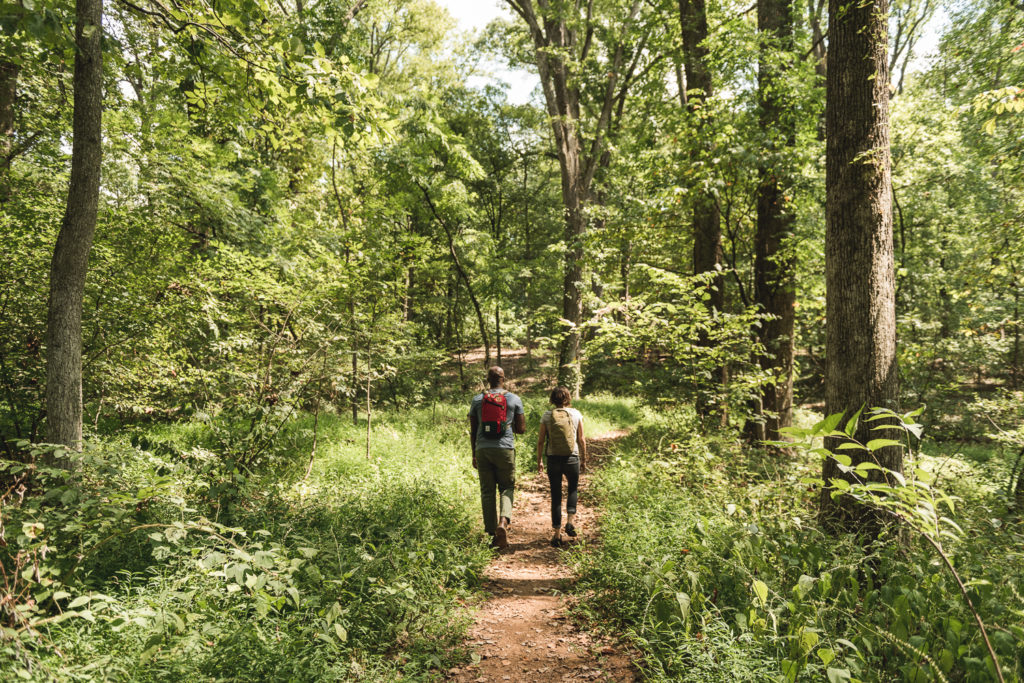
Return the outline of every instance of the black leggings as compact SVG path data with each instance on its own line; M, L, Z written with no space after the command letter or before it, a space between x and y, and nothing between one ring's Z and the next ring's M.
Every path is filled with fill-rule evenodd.
M566 508L567 514L575 514L578 496L578 486L580 470L580 465L577 456L562 456L548 455L547 460L547 471L549 480L551 497L551 509L552 527L557 529L561 527L562 476L564 475L568 483L568 494ZM570 459L575 461L570 463Z

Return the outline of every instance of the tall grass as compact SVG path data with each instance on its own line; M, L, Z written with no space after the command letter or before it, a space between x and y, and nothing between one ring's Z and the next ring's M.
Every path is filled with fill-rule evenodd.
M438 680L447 668L469 658L461 643L470 617L463 605L477 589L481 571L492 556L482 532L478 483L471 464L466 414L469 396L463 401L374 414L367 458L366 423L323 412L316 421L317 451L308 478L303 476L312 448L314 417L302 414L280 431L274 445L288 465L279 471L249 474L218 469L216 425L189 423L155 425L131 437L111 438L93 446L69 505L81 507L58 519L54 507L5 507L3 522L11 529L36 521L55 558L71 569L57 599L49 597L35 636L0 639L0 668L28 680L197 681ZM582 403L593 432L622 427L632 415L631 403L607 396ZM518 440L520 470L530 470L543 397L525 396L530 433ZM229 496L214 495L209 472L216 472ZM82 502L90 500L108 501L96 509ZM62 609L74 617L56 619ZM76 515L86 522L67 525Z

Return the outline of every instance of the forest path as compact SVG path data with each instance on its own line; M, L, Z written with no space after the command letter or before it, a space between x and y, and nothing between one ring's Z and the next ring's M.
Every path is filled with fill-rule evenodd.
M599 638L576 628L568 617L566 600L557 593L573 580L573 574L563 560L559 549L551 547L550 500L546 475L533 475L518 483L508 548L495 557L485 572L487 598L479 607L467 640L479 657L478 663L450 670L448 679L461 683L484 683L506 681L540 683L571 681L636 681L637 676L629 658L609 640ZM597 532L598 513L585 503L590 476L584 473L580 480L581 502L576 521L581 536L592 540ZM592 463L611 450L615 441L627 434L623 430L588 438Z

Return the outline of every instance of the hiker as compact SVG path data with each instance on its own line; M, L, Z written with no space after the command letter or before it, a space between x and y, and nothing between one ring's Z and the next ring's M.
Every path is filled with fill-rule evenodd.
M551 497L551 514L553 533L551 544L555 548L562 545L561 523L562 476L568 481L568 494L566 504L567 519L564 531L569 538L575 539L578 535L574 525L577 504L579 475L586 470L587 451L582 414L571 406L571 394L565 386L558 386L550 394L550 401L554 409L543 413L538 433L537 456L537 471L539 475L544 472L543 455L547 455L547 466Z
M473 455L472 464L479 476L485 531L492 536L492 546L502 549L508 546L508 528L512 511L515 480L515 434L524 434L526 426L523 404L519 396L504 389L505 377L502 367L494 366L487 371L488 390L474 396L468 414ZM495 487L500 491L500 515L496 513Z

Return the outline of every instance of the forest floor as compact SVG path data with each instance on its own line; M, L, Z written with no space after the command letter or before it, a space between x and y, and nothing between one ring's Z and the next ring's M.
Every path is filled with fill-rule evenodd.
M449 679L461 683L479 683L505 681L530 681L534 683L561 681L634 681L638 678L628 653L607 637L593 635L579 628L568 616L569 605L562 593L575 579L560 550L551 546L550 501L546 476L534 474L518 485L508 548L498 554L485 571L485 600L479 605L468 638L468 644L474 649L473 664L449 670ZM583 474L580 483L581 503L576 521L582 539L592 543L597 539L599 512L585 504L590 475ZM588 439L593 463L610 451L617 439L626 435L625 431L612 431Z

